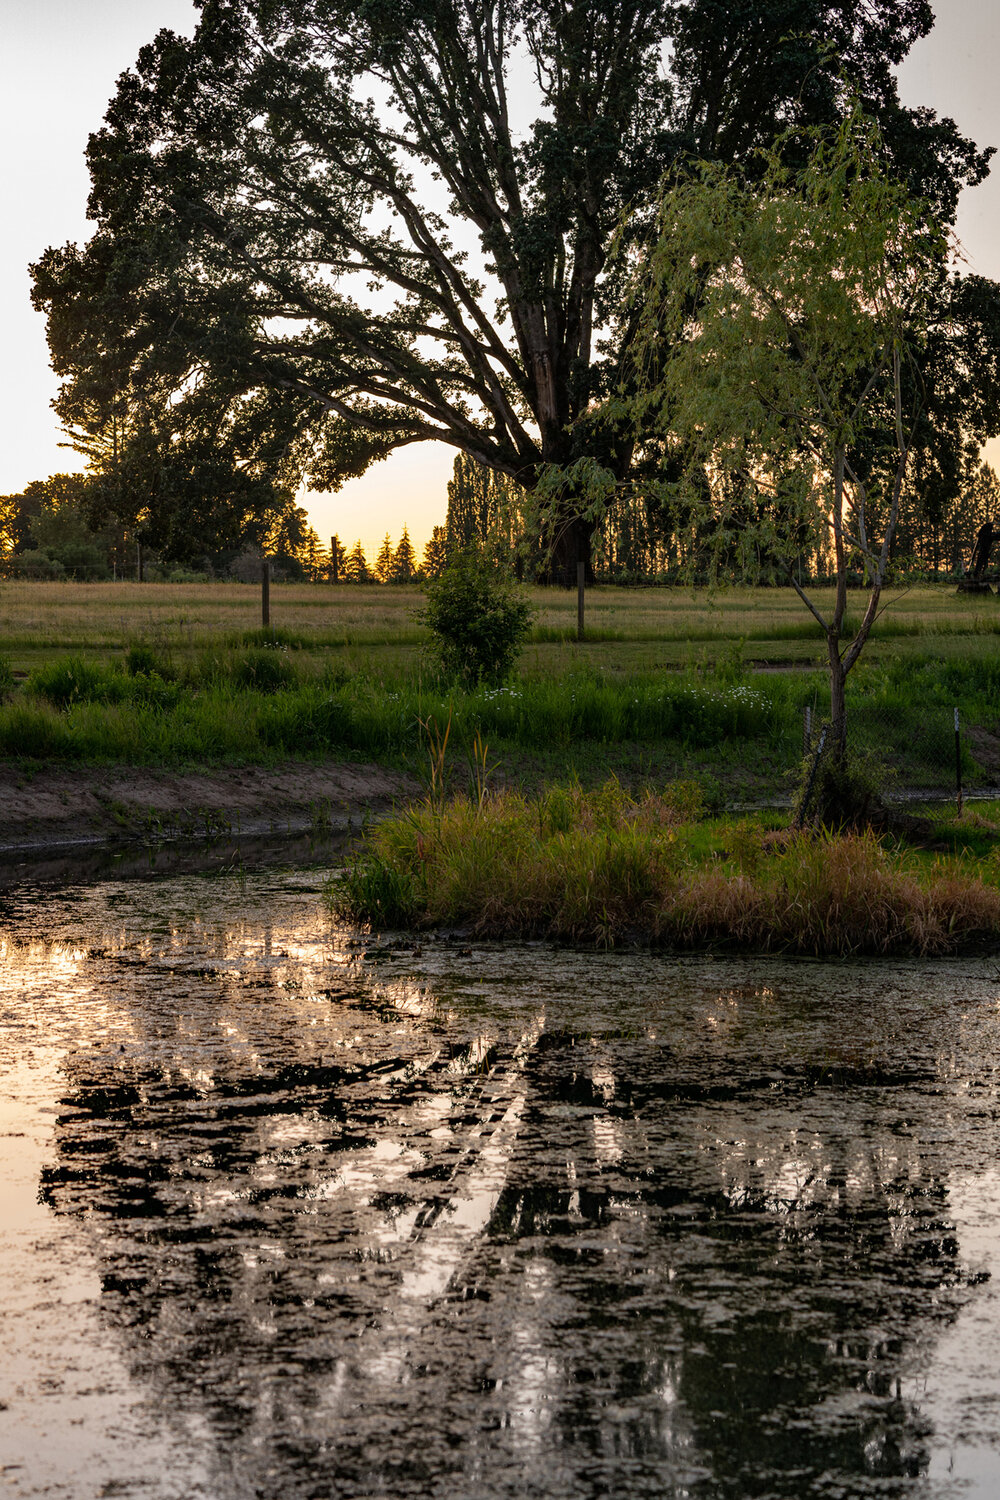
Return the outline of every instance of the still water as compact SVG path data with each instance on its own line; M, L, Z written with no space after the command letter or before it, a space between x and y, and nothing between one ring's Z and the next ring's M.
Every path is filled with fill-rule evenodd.
M1000 974L994 961L838 964L585 953L440 942L377 944L335 926L320 903L320 874L263 871L18 889L0 896L0 1477L12 1497L293 1500L303 1497L935 1497L1000 1495Z

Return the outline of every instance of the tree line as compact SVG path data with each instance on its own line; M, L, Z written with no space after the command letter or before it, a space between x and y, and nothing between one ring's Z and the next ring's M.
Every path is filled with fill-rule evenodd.
M162 551L149 545L147 532L140 524L128 523L102 503L99 477L92 474L56 474L45 480L32 481L19 493L0 496L0 575L47 581L219 577L256 581L260 575L260 559L264 554L272 558L276 578L317 579L326 576L330 560L305 512L289 493L278 497L279 503L239 532L202 533L202 550Z
M326 548L309 522L305 510L291 502L274 524L258 533L254 545L226 546L226 537L215 538L216 545L184 566L142 546L142 532L129 532L119 521L93 512L92 480L84 474L57 474L43 481L33 481L20 493L0 497L0 576L42 581L71 580L229 578L249 582L258 582L262 556L270 558L274 578L318 583L405 584L441 575L452 551L444 527L435 525L419 562L406 524L396 544L387 533L373 562L369 562L360 539L348 550L335 534Z

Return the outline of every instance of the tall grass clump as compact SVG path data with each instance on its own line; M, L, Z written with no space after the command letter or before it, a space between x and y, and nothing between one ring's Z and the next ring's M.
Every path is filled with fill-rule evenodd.
M49 705L35 702L31 703L15 702L0 706L0 758L21 760L76 759L80 755L79 747L71 735L67 734L64 717Z
M330 885L330 903L342 918L375 926L460 926L482 937L544 938L609 946L626 941L682 948L714 947L824 955L949 952L975 941L1000 939L1000 890L945 860L924 870L868 832L768 835L760 826L699 824L697 790L683 785L635 799L613 781L594 793L564 787L532 800L508 790L479 801L461 797L444 807L423 803L377 826L366 847Z
M165 678L146 661L145 653L140 651L136 668L132 669L129 656L125 661L125 669L85 660L77 656L66 657L41 666L31 673L25 685L26 694L44 700L58 708L67 708L74 704L87 703L152 705L165 708L177 703L181 691L178 684Z
M296 679L296 674L291 665L280 651L272 647L250 648L236 659L232 668L232 680L238 688L254 691L272 693L292 685Z

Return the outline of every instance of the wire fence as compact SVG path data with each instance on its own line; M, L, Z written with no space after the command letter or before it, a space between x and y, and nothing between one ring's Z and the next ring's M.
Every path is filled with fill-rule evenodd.
M884 802L955 801L960 805L967 800L1000 795L1000 738L965 723L958 708L935 706L918 718L908 715L905 721L881 704L860 699L849 710L849 745L851 752L865 760ZM802 749L808 765L818 767L830 747L828 723L815 708L805 708L802 723Z

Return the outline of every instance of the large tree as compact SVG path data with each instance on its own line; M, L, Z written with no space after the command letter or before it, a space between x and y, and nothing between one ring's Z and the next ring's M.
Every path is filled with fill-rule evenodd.
M987 159L946 120L900 107L892 68L933 24L927 0L526 0L201 0L201 21L192 41L162 31L126 75L88 152L96 232L88 246L48 250L35 268L35 304L47 311L53 361L64 382L57 409L78 436L100 431L115 411L155 415L164 454L175 425L206 448L217 440L253 476L264 466L330 489L404 444L437 439L531 490L543 466L594 459L624 476L633 458L630 437L591 424L592 405L613 383L631 327L617 319L620 264L608 252L623 211L652 205L663 170L689 156L746 161L784 125L835 119L843 109L841 83L822 55L832 47L881 125L896 169L948 219L962 185L985 175ZM569 582L592 527L583 518L557 529L559 562Z

